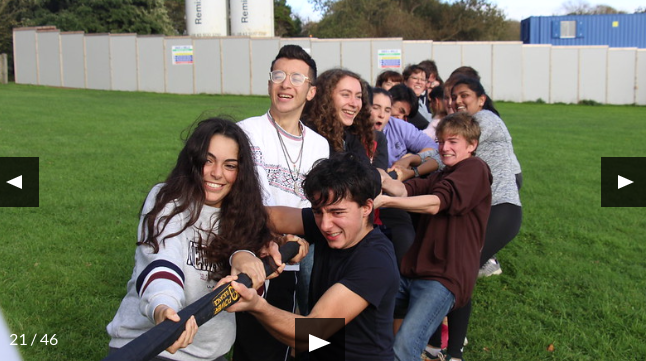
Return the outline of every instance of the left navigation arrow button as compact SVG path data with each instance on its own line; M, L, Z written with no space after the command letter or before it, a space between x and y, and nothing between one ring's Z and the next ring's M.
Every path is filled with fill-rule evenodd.
M7 183L15 187L22 189L22 175L19 176L10 180L5 183Z

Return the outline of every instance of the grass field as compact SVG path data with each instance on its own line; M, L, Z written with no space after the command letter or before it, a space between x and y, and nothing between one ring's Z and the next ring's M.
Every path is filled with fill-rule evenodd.
M17 346L26 361L99 360L106 354L108 339L105 328L118 307L132 270L139 207L151 186L166 177L181 146L180 135L204 110L214 115L227 114L238 120L265 112L270 102L264 97L153 94L60 89L10 84L0 86L0 157L40 156L40 208L0 208L0 305L13 334L25 337L27 345L37 335L35 345ZM474 296L474 311L464 356L468 360L646 360L646 259L646 210L639 208L600 208L600 157L605 156L646 156L646 108L629 106L588 106L498 103L498 107L511 132L525 180L521 194L525 219L519 236L499 254L504 274L479 281ZM56 335L57 345L37 342L45 335Z

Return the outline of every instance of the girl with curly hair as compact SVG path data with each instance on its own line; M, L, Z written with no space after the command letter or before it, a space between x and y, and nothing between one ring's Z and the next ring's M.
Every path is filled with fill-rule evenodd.
M119 348L166 319L179 322L178 311L211 291L219 279L229 274L248 273L257 289L264 281L265 273L261 263L255 256L269 245L274 236L267 226L268 216L262 202L261 190L255 169L249 142L243 130L231 121L211 117L200 122L188 138L178 157L176 165L164 183L154 185L142 207L134 270L127 286L127 293L107 330L111 337L110 346L112 350ZM192 317L188 322L184 332L173 346L159 356L162 360L222 360L233 344L235 335L235 315L223 312L199 328Z
M362 159L370 161L375 154L375 138L371 116L368 84L357 74L345 69L336 68L324 72L319 75L316 81L316 94L312 100L306 104L303 115L305 123L329 141L331 154L345 151L354 153Z

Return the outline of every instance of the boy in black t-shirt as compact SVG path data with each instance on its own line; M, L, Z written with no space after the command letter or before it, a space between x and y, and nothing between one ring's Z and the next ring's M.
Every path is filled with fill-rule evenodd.
M331 342L329 354L336 355L333 359L364 360L375 360L392 361L394 357L392 332L394 303L399 281L399 276L392 244L379 229L373 227L373 200L380 192L379 176L370 166L348 154L339 154L316 164L307 176L303 184L306 195L312 204L312 208L269 207L272 225L278 233L304 234L308 242L316 245L310 289L310 303L313 307L307 318L345 318L345 329L328 329L323 338ZM278 340L291 346L301 346L307 343L306 339L296 339L295 328L296 319L302 316L278 309L270 305L253 290L234 282L234 287L241 295L241 300L227 309L231 312L247 311L254 315ZM337 342L345 333L345 345ZM316 360L316 353L310 353L310 360Z

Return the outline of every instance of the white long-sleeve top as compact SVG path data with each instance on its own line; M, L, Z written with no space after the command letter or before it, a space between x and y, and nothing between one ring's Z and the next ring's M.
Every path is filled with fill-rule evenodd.
M111 338L110 347L120 348L154 326L154 311L157 306L164 304L178 311L213 290L216 282L209 279L209 270L213 267L198 250L199 236L206 237L206 233L200 229L212 229L217 232L219 208L204 205L196 224L175 237L168 238L160 245L158 253L153 253L152 247L145 245L137 246L135 253L135 266L130 280L127 285L127 292L113 320L107 325L107 331ZM165 351L159 355L173 360L190 361L212 360L226 354L230 349L235 339L235 317L233 313L222 312L199 327L191 345L172 354ZM140 242L144 216L153 208L156 195L164 184L157 184L150 192L144 204L139 225L138 235ZM188 217L187 211L172 218L159 238L179 231ZM168 215L176 205L168 203L159 216Z

